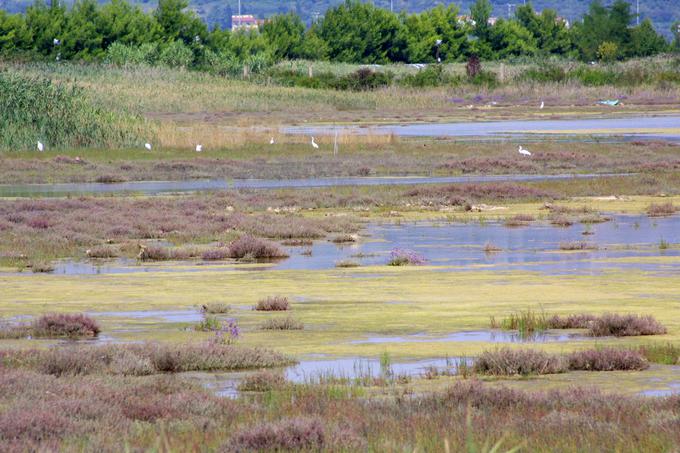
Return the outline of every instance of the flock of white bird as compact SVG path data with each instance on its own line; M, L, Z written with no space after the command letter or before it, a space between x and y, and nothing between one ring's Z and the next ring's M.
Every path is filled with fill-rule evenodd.
M521 145L519 145L518 151L521 155L526 156L530 156L533 154ZM45 149L45 145L41 141L37 141L37 150L42 153ZM319 149L319 145L315 141L314 137L311 137L311 146L315 149ZM194 147L196 152L203 152L203 145L198 144ZM144 146L145 150L151 151L153 147L152 148L152 144L147 142ZM270 145L276 144L273 136L270 140Z
M518 152L522 155L527 157L532 155L532 153L521 145L519 145ZM45 145L41 141L37 141L37 147L38 151L43 152L45 149ZM311 135L311 146L315 149L319 149L319 145L316 143L315 138ZM203 145L198 143L195 147L195 152L203 152ZM145 150L152 151L152 144L147 142L144 146ZM276 140L272 136L270 140L270 145L274 145ZM544 108L544 102L542 101L539 108L542 109Z

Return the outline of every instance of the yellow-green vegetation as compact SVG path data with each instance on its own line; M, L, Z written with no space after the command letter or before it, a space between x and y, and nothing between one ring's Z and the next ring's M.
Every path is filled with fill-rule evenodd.
M9 65L10 70L29 75L38 74L83 87L102 105L144 114L151 119L183 126L199 122L225 126L286 123L310 121L340 123L375 123L401 121L418 122L432 121L524 118L549 118L554 115L567 116L605 116L656 112L677 113L677 104L665 100L677 95L677 85L662 88L644 85L629 87L601 86L585 86L575 83L543 83L521 82L520 74L526 67L494 64L489 69L499 76L503 71L505 80L513 82L492 88L469 85L454 87L447 86L415 89L395 86L368 92L347 92L325 89L292 88L226 78L201 72L155 67L140 66L124 68L100 64L83 65L34 63ZM594 104L597 100L618 97L623 92L627 97L626 105L613 108ZM447 66L446 72L459 73L465 70L463 64ZM544 110L537 109L541 99L549 99ZM396 66L387 70L408 71L413 69ZM340 67L336 72L357 69ZM634 67L639 61L625 64ZM493 105L491 99L502 99Z
M228 316L236 319L243 330L241 343L250 346L264 346L295 355L319 353L343 356L377 356L385 350L397 358L438 357L472 355L490 347L489 343L409 340L408 335L422 333L435 337L466 330L486 330L491 316L501 317L521 309L542 310L548 314L595 313L608 312L650 314L668 328L668 334L654 338L676 342L680 339L680 310L674 302L680 287L675 276L651 275L642 271L608 272L594 276L552 276L528 272L488 272L462 268L449 272L432 272L446 270L429 266L396 268L384 266L346 270L308 271L272 271L261 273L221 271L85 276L22 276L0 277L3 293L2 315L39 314L49 311L120 311L186 309L201 303L229 303L234 310ZM128 339L183 341L204 339L211 335L183 329L187 324L132 320L123 315L119 318L102 318L102 332ZM260 331L259 326L272 314L250 310L256 301L273 293L291 295L292 313L306 326L304 331ZM599 339L539 344L535 347L555 352L602 345L636 345L642 340L637 338ZM398 341L376 344L352 344L371 336L403 337ZM655 258L677 262L677 257ZM139 331L125 332L138 327Z

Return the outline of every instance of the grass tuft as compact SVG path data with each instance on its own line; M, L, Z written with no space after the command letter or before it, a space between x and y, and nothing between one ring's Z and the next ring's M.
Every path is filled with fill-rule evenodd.
M272 318L265 321L259 326L261 330L304 330L304 324L300 321L290 316L285 318Z
M283 296L269 296L259 300L253 309L257 311L286 311L290 309L290 303L287 297Z

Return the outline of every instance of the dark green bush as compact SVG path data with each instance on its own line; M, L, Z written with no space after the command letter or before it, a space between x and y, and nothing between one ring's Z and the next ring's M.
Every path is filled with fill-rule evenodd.
M527 70L522 74L521 79L526 81L543 83L550 82L564 82L567 78L567 73L564 68L554 65L540 66L542 67L531 68Z
M574 79L587 86L593 86L616 85L618 81L618 77L616 73L611 70L585 67L580 67L569 73L570 78Z
M489 88L493 88L498 86L498 80L496 74L490 71L486 71L482 70L473 77L469 77L469 82L474 85L481 86L485 86Z
M430 65L414 74L408 74L401 79L400 80L400 84L404 86L416 88L431 87L440 86L446 84L449 78L445 75L441 65Z
M318 89L333 89L345 91L367 91L391 85L392 81L394 77L392 73L388 73L377 72L367 68L362 68L354 72L344 76L338 76L330 72L322 72L317 74L312 77L294 70L273 70L268 73L268 80L278 85L294 87L298 87Z

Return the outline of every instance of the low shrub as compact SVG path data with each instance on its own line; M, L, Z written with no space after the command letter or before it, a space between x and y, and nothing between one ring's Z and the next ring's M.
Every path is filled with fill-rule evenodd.
M570 370L597 371L637 371L647 369L649 366L648 362L641 352L627 349L607 348L573 352L567 356L568 365Z
M201 255L201 259L205 261L221 261L231 257L231 252L229 248L223 247L225 248L214 248L206 251Z
M563 215L554 215L556 216L551 216L550 221L551 224L560 227L568 227L573 225L574 221L568 217L567 217Z
M222 323L216 317L212 316L206 316L205 318L196 325L195 325L194 329L198 331L202 331L206 332L211 331L218 331L222 329Z
M92 318L79 312L78 314L47 314L40 317L31 324L31 334L36 337L45 337L54 338L65 337L72 338L97 336L100 332L100 328L97 322Z
M287 382L285 377L281 373L264 370L245 377L238 387L239 391L263 392L281 389L286 386Z
M103 175L101 175L96 178L94 182L105 184L109 184L118 183L126 181L127 180L123 177L119 175L107 174Z
M590 335L597 337L606 336L614 336L619 337L628 336L661 335L667 333L667 329L662 325L652 316L627 315L609 314L609 313L597 318L590 324Z
M486 242L482 250L486 253L493 253L502 251L502 248L501 248L490 242Z
M223 314L228 313L231 309L230 305L222 303L210 303L201 305L201 311L206 314Z
M283 296L269 296L258 301L253 310L260 311L286 311L290 309L290 304L288 298Z
M581 313L583 314L573 314L566 316L555 315L547 319L548 328L555 329L585 329L590 328L592 322L598 318L594 315Z
M652 217L665 216L673 215L678 211L678 207L677 207L670 202L667 203L657 204L652 203L647 209L647 214Z
M309 246L313 245L313 240L309 239L288 239L281 242L283 246L295 246L293 247Z
M180 260L187 260L194 258L198 255L198 251L191 248L184 247L180 248L173 248L154 245L147 246L143 245L139 245L140 250L136 258L141 261L157 261Z
M342 235L338 235L331 238L331 242L338 244L349 243L353 243L357 241L357 236L352 234L340 234Z
M253 259L276 259L290 256L275 243L248 235L244 235L232 242L229 247L229 254L231 258L240 259L248 258Z
M390 254L390 258L387 264L390 266L421 265L426 264L426 259L420 254L414 251L410 250L400 249L397 248L392 250Z
M593 250L597 250L597 245L583 241L573 241L569 242L561 242L559 246L560 250L567 251L574 251Z
M563 358L540 351L528 349L517 349L504 348L493 351L485 351L473 362L473 371L479 374L501 376L524 375L536 375L562 373L567 370L566 364Z
M505 220L505 226L510 227L516 227L525 226L536 219L532 216L527 214L519 214Z
M229 443L225 445L223 451L300 451L304 450L319 451L324 447L325 435L323 426L318 419L306 418L292 418L281 420L277 422L265 422L252 426L243 428L237 432Z
M54 271L54 267L51 262L45 261L33 261L28 265L33 273L50 273Z
M253 369L283 366L295 363L291 359L279 353L270 350L207 342L188 344L157 344L153 343L97 346L73 346L35 350L14 350L4 351L3 364L8 367L22 367L35 369L42 373L58 376L68 375L106 374L135 376L152 374L197 371L223 371Z
M290 316L285 318L272 318L267 320L260 325L261 330L304 330L304 324L300 321Z
M352 260L341 260L335 263L335 267L340 268L350 268L359 267L360 263L356 261Z
M117 248L109 246L97 246L89 249L85 252L87 257L95 259L108 259L117 257L119 255L119 251Z

